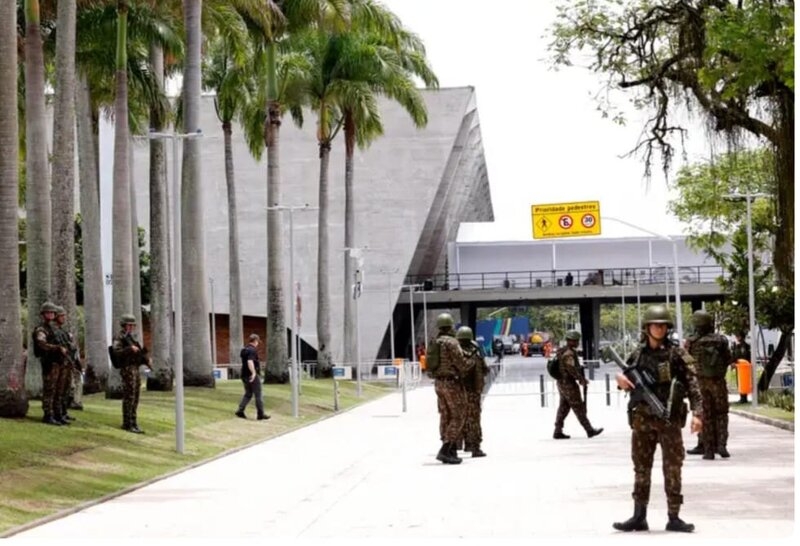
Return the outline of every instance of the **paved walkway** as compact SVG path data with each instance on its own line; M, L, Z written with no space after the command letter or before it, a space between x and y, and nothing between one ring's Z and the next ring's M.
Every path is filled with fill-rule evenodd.
M612 529L611 523L628 517L632 511L629 436L623 404L606 407L603 394L590 394L589 407L592 424L606 428L601 436L588 440L572 415L567 420L566 432L574 437L565 441L551 440L554 407L541 408L539 397L493 389L484 404L484 459L465 459L460 466L444 466L434 459L439 446L435 394L429 385L408 393L408 411L403 413L399 392L337 416L152 484L125 495L37 527L8 539L135 538L373 538L463 537L468 538L626 538ZM791 537L794 532L794 433L734 415L730 422L732 458L709 461L690 455L684 467L684 520L695 523L698 530L689 537L665 532L666 508L659 458L656 454L649 516L651 539L672 540L743 539L758 540ZM694 438L685 432L686 444L694 446Z

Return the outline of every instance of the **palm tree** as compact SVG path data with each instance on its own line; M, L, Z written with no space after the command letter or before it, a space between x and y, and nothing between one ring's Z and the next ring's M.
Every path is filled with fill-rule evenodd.
M86 74L82 71L78 75L79 81L76 92L76 121L78 136L79 177L82 239L84 288L85 346L86 380L84 384L84 392L88 394L106 391L109 371L108 362L105 305L104 283L102 269L99 182L97 151L97 141L94 129L94 120L90 87Z
M58 2L55 69L56 73L54 109L52 184L52 195L54 206L52 212L52 298L66 309L68 320L66 326L74 335L77 331L75 276L74 231L75 213L75 109L76 81L75 77L76 39L76 0L63 0Z
M267 24L261 27L263 48L266 61L266 118L263 132L267 150L267 207L283 204L281 198L279 151L281 121L287 106L282 101L291 94L286 85L292 80L280 72L281 62L278 48L290 32L297 32L314 24L324 17L342 20L346 18L346 0L265 0ZM285 244L279 210L267 209L267 249L268 271L267 308L267 357L265 375L265 382L286 382L288 378L288 360L284 294L283 289L283 251ZM287 105L296 121L302 115L296 105ZM283 68L291 71L292 63L284 63ZM251 116L245 124L252 126L252 120L259 116Z
M355 146L366 147L383 132L377 104L377 95L383 95L398 102L408 113L417 127L424 127L427 122L426 107L419 91L414 84L414 77L420 78L428 87L438 87L438 81L425 56L424 46L416 36L404 29L395 15L371 0L354 0L353 19L353 31L342 38L348 42L341 47L349 57L346 74L340 76L350 84L343 88L338 99L343 115L345 146L345 248L355 248L354 167ZM354 277L353 260L346 254L344 262L344 321L345 361L354 361L355 350L354 329L354 310L350 287Z
M210 353L209 305L207 295L204 257L202 253L204 246L202 188L200 164L200 143L195 139L186 139L184 143L181 198L182 230L182 279L183 299L182 303L184 344L183 349L184 385L214 387L213 366ZM185 0L184 5L184 24L186 35L186 52L183 85L183 133L193 133L199 130L201 83L201 22L202 0Z
M214 104L217 117L221 123L224 137L225 170L228 205L229 253L229 362L233 363L237 361L244 338L243 330L241 280L239 258L239 245L238 222L232 143L232 133L233 121L242 114L246 105L252 102L256 87L253 80L257 70L253 64L255 60L252 49L241 50L242 43L219 36L211 44L207 55L204 73L204 87L215 90Z
M26 185L26 235L27 277L26 281L28 312L27 336L29 340L36 323L40 305L50 297L51 269L51 210L50 181L45 106L45 91L44 62L38 0L25 0L25 59ZM30 398L41 397L42 385L41 366L31 351L28 357L25 378L25 387Z
M131 213L128 147L129 139L127 57L127 30L128 0L117 0L117 35L114 108L115 128L113 181L113 253L112 306L112 326L123 314L133 312L133 304L131 236ZM122 394L121 375L115 370L111 370L106 391L106 398L120 398Z
M18 240L18 167L19 153L17 83L17 54L16 3L8 1L0 4L0 120L0 176L0 254L3 258L0 262L0 300L4 302L0 309L0 417L23 417L27 413L28 403L24 385L25 366L22 351L22 341L20 309L20 288L18 270L19 251Z

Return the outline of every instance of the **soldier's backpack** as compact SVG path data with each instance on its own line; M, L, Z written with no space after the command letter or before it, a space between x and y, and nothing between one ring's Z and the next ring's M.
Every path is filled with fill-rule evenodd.
M440 345L437 339L433 343L429 344L427 353L426 354L426 372L430 375L435 373L440 367Z
M557 380L561 379L561 376L559 362L559 358L560 352L555 352L557 353L547 360L546 367L548 373L552 378Z
M115 369L119 369L123 368L121 359L116 358L115 354L113 350L113 346L109 345L108 348L108 352L112 365Z

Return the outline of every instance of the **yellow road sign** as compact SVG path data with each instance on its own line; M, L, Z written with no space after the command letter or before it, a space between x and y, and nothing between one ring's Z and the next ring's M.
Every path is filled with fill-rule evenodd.
M599 201L585 201L583 202L531 205L532 226L534 239L540 239L583 236L600 235L601 231L600 212L600 206Z

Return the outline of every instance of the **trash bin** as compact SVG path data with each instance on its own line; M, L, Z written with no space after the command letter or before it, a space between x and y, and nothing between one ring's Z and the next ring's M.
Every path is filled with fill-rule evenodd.
M744 359L738 359L736 362L738 389L742 403L747 401L747 395L752 393L752 366L750 362Z

